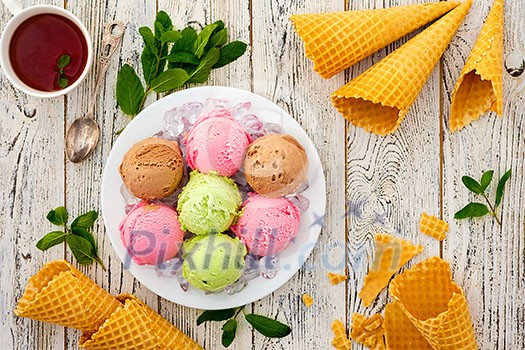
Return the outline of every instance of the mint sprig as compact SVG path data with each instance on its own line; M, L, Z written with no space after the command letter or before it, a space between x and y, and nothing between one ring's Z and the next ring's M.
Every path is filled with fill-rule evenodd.
M238 41L228 42L228 33L227 29L222 21L217 21L206 26L198 33L193 27L189 26L180 31L174 28L171 18L165 11L159 11L156 17L153 29L146 27L140 27L139 32L144 42L144 46L141 56L141 61L144 84L133 67L127 64L123 65L118 74L116 92L117 102L123 113L133 117L141 111L148 95L153 92L158 93L168 93L185 85L203 83L208 80L211 70L222 67L234 61L243 55L247 47L245 43Z
M263 335L272 338L281 338L290 334L292 330L288 325L262 315L252 314L246 314L243 307L219 310L207 310L202 313L197 320L197 326L208 321L228 321L222 325L222 344L224 347L228 347L232 344L235 337L238 324L236 317L242 312L247 322L251 324L253 328Z
M69 80L65 73L65 69L70 63L71 59L70 55L66 54L64 54L57 60L58 84L62 89L67 87L69 84Z
M75 218L69 227L67 226L69 215L64 205L50 211L46 217L53 224L62 227L63 230L49 232L36 243L37 248L43 251L62 243L66 242L78 263L85 265L95 262L99 263L105 271L106 269L98 253L98 249L93 235L91 232L98 215L97 211L90 211Z
M482 196L487 204L487 205L477 202L473 202L469 203L464 207L455 213L454 218L457 219L462 219L474 217L481 217L489 214L494 217L498 224L501 225L502 223L497 211L501 203L503 196L506 183L512 174L510 169L499 179L497 187L494 205L490 202L487 190L493 178L494 172L493 170L489 170L483 173L479 182L471 177L469 176L463 176L462 181L466 188L470 190L474 194Z

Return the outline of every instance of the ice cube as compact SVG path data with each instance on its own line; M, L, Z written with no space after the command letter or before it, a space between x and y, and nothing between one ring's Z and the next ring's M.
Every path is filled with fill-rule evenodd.
M265 134L282 134L282 127L280 124L274 123L265 123L264 126L264 130Z
M230 112L231 112L232 116L238 120L246 114L251 107L251 102L247 101L245 102L241 102L236 105L232 108Z
M185 126L183 122L182 118L185 114L185 112L181 107L176 107L165 112L163 124L163 131L164 131L174 138L178 137L184 130Z
M269 279L270 279L274 278L280 268L279 259L280 258L276 255L272 256L266 256L261 258L260 261L261 274L264 278Z
M162 276L174 276L180 274L181 272L183 261L180 257L175 257L173 258L160 263L155 266L155 269L157 276L161 277Z
M237 281L230 285L225 288L224 291L229 295L231 295L237 293L241 291L246 287L248 283L246 279L242 276L237 280Z
M205 101L204 106L204 110L207 111L220 108L229 109L229 104L227 100L223 99L219 99L207 98Z
M249 135L260 133L263 129L264 124L263 123L258 116L257 116L253 114L249 114L242 116L239 120L239 122L243 127Z
M193 124L203 111L204 107L203 103L197 102L188 102L181 107L184 116Z
M259 262L251 255L246 255L245 262L245 266L244 270L243 275L246 280L251 280L258 277L260 274L260 269Z
M131 194L127 188L123 183L120 188L120 193L126 205L132 207L140 201L140 199Z
M286 196L287 199L294 204L301 214L303 214L308 210L310 202L308 198L299 193L297 193L292 195Z

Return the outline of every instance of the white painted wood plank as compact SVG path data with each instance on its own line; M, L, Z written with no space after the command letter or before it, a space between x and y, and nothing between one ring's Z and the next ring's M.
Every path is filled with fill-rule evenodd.
M282 339L270 339L254 333L254 349L329 349L332 336L330 325L335 318L346 321L345 283L331 287L327 277L329 269L342 274L345 270L345 242L344 205L345 157L344 122L331 106L328 94L343 83L344 77L340 75L328 81L322 79L313 70L313 63L305 57L303 44L294 30L289 18L290 14L343 10L345 2L337 0L319 2L293 1L252 1L253 31L252 63L253 71L253 90L280 105L299 121L313 141L321 157L327 184L327 212L322 233L315 249L303 268L287 284L271 295L254 304L253 311L288 323L292 328L292 334ZM308 310L301 302L302 293L309 293L316 301Z
M44 253L37 249L35 245L38 239L46 233L55 229L46 219L47 212L52 208L63 204L64 192L63 174L64 170L63 140L64 124L64 98L55 98L48 100L33 98L15 89L2 72L0 76L0 163L0 189L0 265L2 269L0 275L0 308L2 349L64 349L64 328L24 318L17 318L13 312L17 302L24 292L28 279L38 271L44 263L51 260L63 258L64 252L62 247L56 247ZM0 27L4 28L11 16L2 3L0 18ZM44 2L44 1L24 1L25 6ZM47 1L47 3L62 4L57 1Z
M363 286L363 281L374 255L373 236L378 232L385 232L424 246L425 250L406 265L409 266L429 256L440 255L440 245L438 241L419 233L419 219L422 211L440 217L440 77L438 64L399 128L394 134L385 137L374 135L348 124L347 135L347 181L346 185L348 218L348 268L349 272L348 289L348 321L355 312L367 314L382 312L388 300L386 287L380 294L378 298L370 308L365 308L357 295ZM360 74L421 31L418 30L370 56L349 69L349 79L353 78ZM350 10L372 9L413 4L419 2L411 0L396 1L350 1ZM355 344L354 349L364 349L363 345Z
M89 3L79 2L68 2L68 10L76 14L87 26L92 36L96 58L99 54L104 26L108 21L118 20L128 23L121 47L114 55L107 73L105 83L101 86L96 115L101 127L101 141L93 155L83 163L77 164L66 162L66 205L77 215L92 210L98 210L100 215L100 192L103 168L112 146L117 138L116 133L128 122L128 118L118 109L115 97L117 70L125 61L139 68L142 39L137 31L140 26L152 24L156 10L155 2L138 3L129 1L112 1L98 0ZM127 293L134 294L154 309L158 309L158 297L138 282L123 266L112 247L103 224L103 218L99 217L94 231L99 247L99 251L108 271L103 271L101 267L94 264L80 269L112 294ZM87 112L87 108L95 82L95 74L98 67L97 61L85 82L67 96L67 122L68 126L78 117ZM68 329L67 335L68 349L77 349L80 332ZM72 255L68 252L68 260L74 261Z
M525 106L522 89L525 83L525 76L514 78L504 72L504 115L502 119L497 118L494 113L487 114L461 131L451 135L448 131L451 92L492 3L490 0L480 0L475 3L444 58L443 106L444 110L444 216L450 223L450 234L444 245L444 258L452 263L454 278L464 288L468 300L477 340L480 349L525 349L525 334L523 327L525 320L525 273L524 204L525 185L523 179L525 152L525 137L521 131L525 121ZM468 192L461 182L461 176L468 175L479 178L484 170L495 169L495 178L499 178L508 168L512 168L513 174L507 186L506 194L501 209L504 224L501 228L491 217L460 221L453 220L454 213L474 198ZM525 4L521 1L506 1L505 20L505 42L504 53L519 52L524 58L523 44L525 37L523 18L525 14ZM493 184L490 192L493 198L496 184Z

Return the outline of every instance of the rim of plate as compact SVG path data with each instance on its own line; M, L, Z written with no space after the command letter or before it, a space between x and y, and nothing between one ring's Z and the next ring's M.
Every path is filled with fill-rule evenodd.
M207 310L233 308L252 303L276 291L293 277L306 261L317 242L322 225L316 223L325 215L326 197L325 179L321 161L313 143L302 127L290 114L273 102L252 92L236 88L219 86L206 86L186 89L161 98L144 109L129 123L113 145L104 167L101 188L101 209L107 235L118 257L124 265L123 269L128 271L144 286L163 298L184 306ZM252 103L251 111L266 123L280 117L284 132L292 135L305 147L309 162L308 176L309 186L302 194L310 200L309 208L301 217L299 232L295 241L284 251L279 254L280 269L274 278L266 279L261 276L249 281L247 286L241 291L232 295L224 293L207 294L193 287L186 292L181 289L176 277L157 276L154 266L149 265L140 266L132 261L120 239L118 226L125 215L124 209L125 203L120 193L121 180L118 169L124 154L133 144L156 133L161 130L164 113L168 110L188 102L204 102L207 98L226 99L233 104L248 101Z

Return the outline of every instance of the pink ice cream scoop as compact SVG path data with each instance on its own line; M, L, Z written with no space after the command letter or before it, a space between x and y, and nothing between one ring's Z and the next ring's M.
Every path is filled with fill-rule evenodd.
M241 167L246 149L251 141L250 137L237 120L232 117L230 112L224 109L218 109L207 113L198 119L188 134L186 139L187 151L187 163L192 169L196 169L205 174L211 171L216 171L223 176L233 176Z
M176 256L183 242L184 233L181 229L176 211L172 208L163 204L155 204L142 201L135 205L121 223L119 228L122 242L133 260L140 265L155 265L159 263L170 259Z
M300 221L300 212L290 201L283 197L273 198L266 197L256 194L251 194L249 198L244 202L242 213L236 224L231 227L232 230L237 236L247 247L250 254L261 256L274 255L284 250L297 235Z

